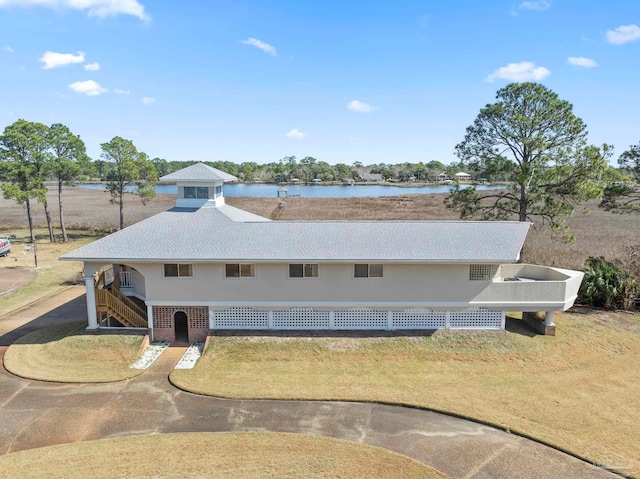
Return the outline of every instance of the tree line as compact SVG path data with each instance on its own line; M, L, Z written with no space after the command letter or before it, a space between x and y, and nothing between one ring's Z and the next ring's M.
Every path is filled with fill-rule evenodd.
M381 174L386 181L406 182L410 181L423 182L433 181L438 174L444 173L453 178L457 172L462 171L462 166L457 162L446 165L439 161L393 164L377 163L365 165L359 161L354 162L350 165L339 163L333 165L310 156L299 159L295 156L286 156L279 160L263 164L252 162L237 163L226 161L202 161L206 164L238 177L239 181L274 183L289 182L294 178L304 183L309 183L314 179L318 179L324 182L339 182L345 179L352 179L357 181L361 172ZM160 158L151 159L160 177L196 163L195 161L170 161ZM105 179L111 166L108 162L101 160L96 160L94 170L98 178ZM492 174L488 181L507 181L508 177L498 174ZM470 171L474 177L484 177L482 171Z
M577 206L591 199L601 198L601 207L614 212L640 212L640 144L632 146L618 158L619 168L610 167L607 160L613 155L613 147L606 145L588 145L586 124L573 113L572 105L541 84L525 82L510 84L497 91L496 102L483 107L454 151L459 161L446 165L438 161L395 164L373 164L365 166L360 162L331 164L309 156L299 159L292 155L267 164L222 162L204 162L246 181L285 182L295 178L306 183L312 180L339 181L345 178L357 178L360 172L380 173L385 179L427 181L443 171L451 177L461 170L492 181L507 181L504 189L487 191L455 184L445 202L447 207L457 211L462 218L479 218L485 220L517 219L521 221L539 220L570 241L565 222ZM93 161L87 156L84 141L62 124L50 125L19 120L5 128L0 138L0 178L3 195L25 205L32 242L34 238L31 216L34 201L43 205L51 241L55 241L46 193L45 180L55 180L57 184L62 240L66 241L62 200L63 186L81 178L100 178L106 182L111 202L119 205L120 229L124 226L123 197L129 189L145 203L155 196L155 183L159 177L195 163L191 161L170 161L160 158L150 158L129 140L117 137L101 145L101 157Z
M5 199L12 199L25 206L31 242L35 242L32 217L32 210L35 202L43 205L50 241L56 242L47 196L46 181L55 180L58 194L59 224L63 243L68 239L64 221L63 194L63 186L71 184L78 179L92 175L95 166L87 154L85 143L66 126L61 124L46 125L21 119L5 128L0 138L0 187ZM123 197L129 185L135 185L134 194L138 194L144 203L155 195L155 183L157 176L154 165L143 152L139 152L130 140L115 137L111 141L101 144L102 153L100 157L111 165L106 180L111 202L120 205L120 229L124 227L123 210Z

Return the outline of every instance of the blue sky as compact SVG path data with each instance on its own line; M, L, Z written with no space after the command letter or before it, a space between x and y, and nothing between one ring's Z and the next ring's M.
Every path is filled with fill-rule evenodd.
M99 157L101 144L117 135L130 139L153 158L269 163L288 155L309 156L331 163L394 163L438 160L447 163L455 161L454 149L482 106L493 101L497 90L513 80L538 80L572 103L576 114L588 124L590 142L614 144L617 155L640 139L640 1L460 1L434 2L398 0L391 2L209 0L0 0L0 128L20 118L46 123L63 122L85 140L90 156Z

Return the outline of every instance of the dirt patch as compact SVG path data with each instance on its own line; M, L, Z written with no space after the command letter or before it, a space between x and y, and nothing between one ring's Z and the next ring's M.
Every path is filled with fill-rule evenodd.
M0 296L7 294L29 284L35 280L36 276L36 272L32 269L21 267L0 267Z

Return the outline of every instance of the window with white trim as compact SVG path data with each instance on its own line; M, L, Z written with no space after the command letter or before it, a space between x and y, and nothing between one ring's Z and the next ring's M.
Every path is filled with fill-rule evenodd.
M238 278L255 277L255 269L253 264L225 264L225 273L227 278Z
M354 278L379 278L383 277L383 264L354 264Z
M490 264L470 264L469 267L469 280L475 281L477 280L492 281L496 274L498 269L498 265Z
M182 189L184 190L183 195L185 199L209 199L209 192L208 187L194 186L186 186Z
M222 196L222 186L216 186L215 189L215 197L217 198Z
M176 277L180 278L193 276L193 269L192 264L164 264L164 277Z
M318 264L289 264L289 278L303 278L318 277Z

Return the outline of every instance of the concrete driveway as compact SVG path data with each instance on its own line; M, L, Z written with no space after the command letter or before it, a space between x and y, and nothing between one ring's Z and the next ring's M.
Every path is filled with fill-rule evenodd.
M480 424L424 410L375 404L333 402L229 400L201 396L178 390L168 382L168 375L185 348L170 348L151 368L132 380L115 383L67 385L19 379L2 368L0 377L0 454L56 444L154 433L240 431L285 432L329 436L373 445L399 452L431 466L453 478L608 478L617 476L541 444ZM24 326L7 331L4 318L0 318L0 353L4 355L7 345L25 332L54 322L77 321L86 316L81 289L71 290L48 300L48 305L34 305L34 312L50 309L50 313L40 314L28 322L29 310L21 312Z

